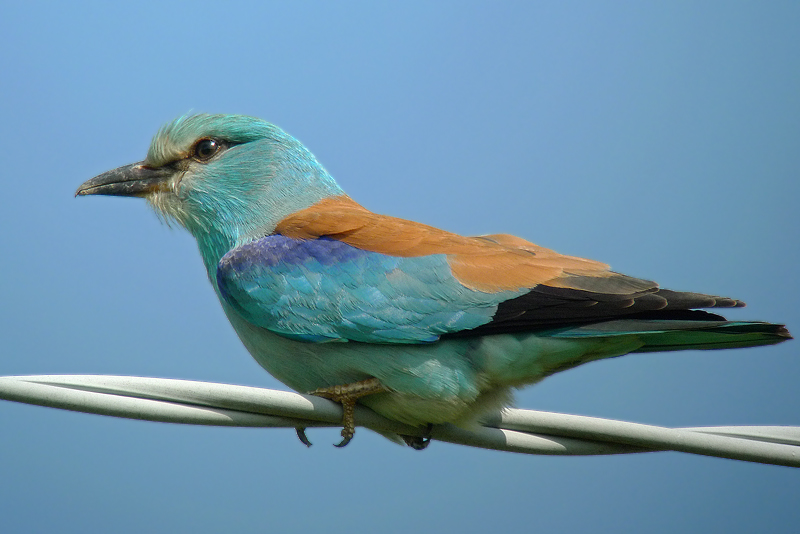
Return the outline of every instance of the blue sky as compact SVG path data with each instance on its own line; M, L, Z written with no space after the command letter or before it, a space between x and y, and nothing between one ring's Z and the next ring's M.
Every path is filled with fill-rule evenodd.
M798 305L800 129L800 8L796 2L619 2L257 3L6 3L0 17L0 136L4 157L0 203L3 309L0 375L78 373L155 376L284 388L253 362L225 320L189 234L161 225L141 200L72 197L77 185L102 171L142 159L158 126L189 110L249 114L271 120L305 143L351 196L374 211L421 221L465 234L508 232L568 254L603 260L622 272L659 281L665 287L733 296L749 303L729 317L780 322L800 333ZM309 430L314 448L302 447L291 431L194 427L130 421L1 402L0 528L4 531L114 532L360 530L380 525L383 532L531 530L793 532L800 519L800 480L793 469L670 453L621 457L557 458L516 455L435 443L423 453L401 448L363 430L345 450L334 449L337 430ZM519 393L517 406L673 426L752 424L799 425L797 384L800 374L797 341L774 347L720 352L635 355L572 369Z

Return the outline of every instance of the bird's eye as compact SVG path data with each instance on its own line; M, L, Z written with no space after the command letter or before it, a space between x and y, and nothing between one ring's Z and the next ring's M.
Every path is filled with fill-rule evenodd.
M217 141L212 139L202 139L195 144L192 156L199 161L205 161L209 159L217 153L221 147Z

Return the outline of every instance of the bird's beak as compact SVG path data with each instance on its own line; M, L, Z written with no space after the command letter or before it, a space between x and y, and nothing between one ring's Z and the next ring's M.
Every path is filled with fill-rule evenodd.
M176 169L170 165L154 168L145 166L142 161L114 169L97 176L83 183L76 191L76 196L91 195L134 196L142 197L154 192L167 189L169 179L176 173Z

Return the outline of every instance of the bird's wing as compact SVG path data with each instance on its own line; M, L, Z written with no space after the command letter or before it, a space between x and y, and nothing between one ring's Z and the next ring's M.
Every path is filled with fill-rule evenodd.
M693 308L739 306L739 301L698 294L659 290L656 283L612 272L606 264L559 254L510 235L465 237L411 221L374 214L344 196L326 200L282 220L275 234L232 250L220 262L217 279L222 297L251 322L284 335L310 341L347 340L370 342L431 342L443 336L503 333L558 327L623 317L701 319L720 318L704 312L685 312Z
M232 250L220 260L217 271L217 284L223 299L251 323L288 337L306 341L357 341L375 343L422 343L436 341L440 335L472 329L490 322L500 302L514 298L522 293L508 291L489 293L472 290L459 283L452 275L445 256L399 257L360 249L338 240L323 237L318 239L299 239L278 235L271 235Z

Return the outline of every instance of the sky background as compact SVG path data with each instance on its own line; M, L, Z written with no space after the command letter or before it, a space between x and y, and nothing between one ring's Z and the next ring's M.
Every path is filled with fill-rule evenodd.
M732 296L749 304L728 317L779 322L800 334L798 266L800 262L800 5L796 2L401 2L252 2L4 3L0 10L0 97L2 294L0 375L78 373L170 377L286 389L253 361L225 320L189 233L161 225L142 200L72 197L78 184L106 170L143 159L152 136L162 124L188 111L251 114L274 122L305 143L352 197L374 211L415 220L465 234L509 232L558 251L608 262L618 271L659 281L664 287ZM314 448L302 447L291 430L211 428L121 420L1 401L0 406L0 530L4 532L315 532L694 531L795 532L800 518L800 477L794 469L673 453L583 458L539 457L473 449L435 442L424 452L401 448L363 429L345 450L335 449L337 429L309 429ZM729 351L636 355L584 365L519 393L517 406L663 425L800 425L798 341L770 347Z

